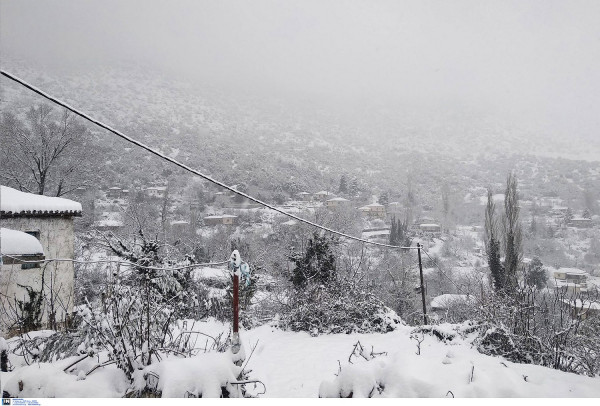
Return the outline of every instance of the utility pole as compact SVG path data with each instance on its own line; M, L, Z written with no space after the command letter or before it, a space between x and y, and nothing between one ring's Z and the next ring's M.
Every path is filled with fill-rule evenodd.
M427 317L427 311L426 306L425 291L423 273L422 264L421 251L422 247L420 243L417 243L418 257L420 276L420 287L422 302L423 314L424 324L428 324Z
M239 336L239 287L240 267L242 263L240 255L238 251L234 250L231 255L229 261L229 266L232 271L233 285L233 331L231 351L234 356L234 363L241 365L241 364L245 358L245 354Z

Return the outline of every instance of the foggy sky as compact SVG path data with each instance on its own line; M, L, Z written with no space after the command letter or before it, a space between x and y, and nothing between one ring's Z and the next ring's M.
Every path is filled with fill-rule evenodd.
M458 105L483 107L491 111L504 111L536 116L558 125L596 133L600 122L600 1L496 1L327 1L323 0L263 1L141 1L2 1L0 16L2 54L49 62L57 66L84 68L91 65L107 65L120 60L133 60L161 68L177 76L233 86L252 87L263 90L332 97L341 100L369 100L411 102L427 106Z

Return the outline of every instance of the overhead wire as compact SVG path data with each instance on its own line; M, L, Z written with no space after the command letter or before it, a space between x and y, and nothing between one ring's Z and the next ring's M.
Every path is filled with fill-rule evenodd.
M39 260L22 260L16 257L8 255L3 255L3 256L14 260L18 260L17 264L38 263L63 262L69 262L85 264L104 263L112 263L123 264L140 268L152 270L171 270L176 271L193 268L213 266L218 266L227 264L229 260L217 262L202 263L192 264L184 266L164 268L166 267L160 267L146 266L128 261L105 259L107 260L94 260L88 261L65 258L55 258Z
M77 109L49 94L20 78L4 70L0 70L0 73L7 78L25 87L35 93L66 109L92 123L127 141L193 174L262 206L296 220L330 233L344 238L361 242L367 244L386 248L401 249L416 249L416 247L406 247L376 242L368 240L341 232L292 214L254 197L242 192L182 163L135 139L130 137L123 133Z

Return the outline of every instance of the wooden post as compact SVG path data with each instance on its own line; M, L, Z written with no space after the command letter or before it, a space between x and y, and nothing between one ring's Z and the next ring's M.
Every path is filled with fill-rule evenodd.
M425 291L423 273L422 264L421 251L422 247L420 243L417 243L418 257L420 276L420 286L422 302L423 314L424 324L427 324L427 311L426 306Z
M232 272L233 284L233 298L232 303L233 309L233 333L231 350L234 355L243 356L243 352L240 354L241 346L241 342L239 336L239 279L241 260L239 252L235 249L230 256L230 267Z
M233 333L234 335L238 334L239 328L239 275L235 271L233 277Z

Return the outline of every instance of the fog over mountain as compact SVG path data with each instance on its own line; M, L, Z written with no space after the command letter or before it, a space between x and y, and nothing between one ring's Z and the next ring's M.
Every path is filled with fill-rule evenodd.
M1 6L1 39L3 67L10 70L13 57L27 61L47 72L65 71L72 75L116 66L125 61L156 70L173 79L266 98L275 98L298 110L317 107L361 125L391 128L368 136L389 139L402 118L419 116L422 122L438 121L437 125L461 126L479 128L478 121L491 120L512 129L522 138L558 139L589 143L587 155L600 156L598 127L600 123L600 3L593 1L529 1L525 2L465 1L355 1L351 2L325 1L173 1L44 1L2 1ZM437 136L463 142L455 131L445 131ZM485 135L493 140L499 133Z
M600 0L0 0L0 390L3 400L72 397L108 398L307 397L508 397L600 398Z

